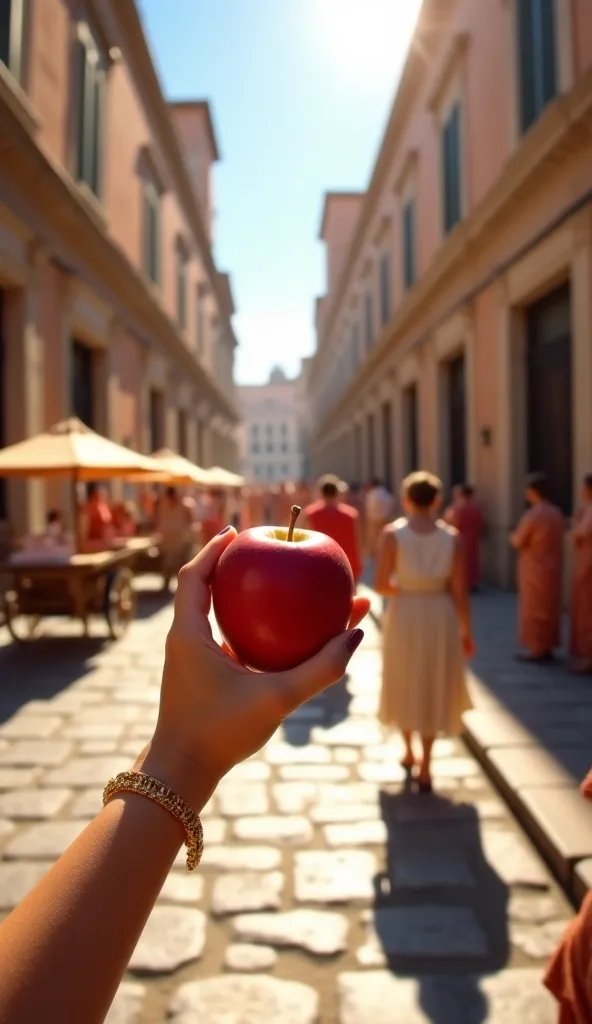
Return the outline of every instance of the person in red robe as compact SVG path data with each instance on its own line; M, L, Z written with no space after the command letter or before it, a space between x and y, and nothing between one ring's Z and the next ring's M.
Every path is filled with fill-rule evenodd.
M83 552L93 552L111 549L116 533L112 513L105 490L93 482L87 485L87 500L82 509L82 516L81 533Z
M574 552L572 602L571 606L570 653L575 660L572 671L579 674L587 674L592 672L592 474L588 474L583 480L582 489L582 505L576 514L573 532Z
M459 532L464 554L464 560L468 589L474 592L478 590L480 579L480 544L484 529L484 518L481 510L474 498L474 488L467 483L454 488L452 503L446 511L444 517L445 521L456 528Z
M562 512L550 502L548 481L544 474L536 473L527 478L526 499L530 506L521 519L517 528L511 536L511 542L518 552L519 636L519 642L527 653L518 656L519 660L539 662L552 659L554 649L560 644L560 625L563 567L563 551L565 520Z
M592 892L588 892L582 903L578 915L571 921L556 951L549 962L543 982L556 999L559 1005L558 1024L589 1024L592 1020ZM592 771L582 784L581 791L584 798L592 802Z
M359 534L359 517L357 511L351 506L339 501L344 487L336 476L326 475L319 480L318 486L321 496L320 500L305 507L302 516L303 526L327 535L339 544L347 556L356 582L361 577L362 567L361 545Z

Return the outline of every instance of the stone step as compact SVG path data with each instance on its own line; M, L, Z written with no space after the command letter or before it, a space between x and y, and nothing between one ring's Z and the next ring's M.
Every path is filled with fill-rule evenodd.
M578 784L589 768L590 749L576 743L546 747L509 712L488 694L487 704L466 713L464 720L464 738L469 748L481 764L507 802L543 857L571 896L579 903L592 884L592 809L580 796ZM591 867L578 871L578 865L589 858Z

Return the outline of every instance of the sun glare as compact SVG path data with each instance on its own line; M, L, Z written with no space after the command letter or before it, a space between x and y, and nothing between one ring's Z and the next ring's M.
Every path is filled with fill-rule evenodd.
M418 16L421 0L312 0L316 18L316 39L323 56L335 76L363 88L364 80L382 79L392 70L394 80L405 56Z

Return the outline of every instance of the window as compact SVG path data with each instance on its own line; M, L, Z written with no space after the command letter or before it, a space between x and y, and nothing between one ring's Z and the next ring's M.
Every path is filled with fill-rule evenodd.
M178 440L178 450L179 454L185 457L187 456L187 439L188 435L187 426L187 414L185 410L179 409L177 414L178 420L177 428Z
M102 125L104 94L106 78L105 61L98 44L88 25L80 24L78 28L77 49L77 132L77 176L95 195L99 196L101 183L101 161Z
M251 444L251 449L252 453L257 454L258 454L260 450L260 446L258 442L254 440Z
M288 430L287 425L287 423L283 422L282 421L280 429L281 433L283 436L287 435Z
M281 452L283 453L287 453L288 451L288 445L284 440L281 445Z
M273 431L273 425L268 423L267 425L266 423L266 433L268 436L272 435Z
M557 93L557 65L555 27L555 0L517 0L518 73L519 85L520 124L522 133L527 131L539 116L544 108Z
M157 451L164 446L164 398L163 393L155 389L151 389L149 397L149 444L151 452Z
M274 449L274 448L273 444L268 442L266 446L266 452L269 453L273 453Z
M370 479L376 476L375 457L375 421L373 413L367 415L367 447L368 469L368 476Z
M71 353L71 406L73 414L89 427L93 427L94 423L94 355L92 349L76 340L73 339Z
M158 189L152 181L146 181L144 185L144 232L143 255L143 267L146 274L154 283L158 283L160 279L160 194Z
M181 329L185 329L187 321L187 254L180 238L178 239L176 253L176 290L177 312L177 320Z
M415 235L415 205L413 199L408 199L403 208L402 214L403 220L403 283L406 290L410 288L414 285L416 278Z
M441 129L442 159L443 211L443 223L444 233L448 234L460 220L462 216L461 185L461 139L460 135L461 119L460 103L455 103Z
M389 321L391 316L390 301L390 258L388 252L384 252L381 257L380 262L380 304L381 324L383 328Z
M198 285L196 291L196 345L198 354L202 354L204 350L205 336L205 315L204 304L205 294L203 285Z
M0 59L9 69L15 78L22 82L25 68L24 54L29 4L28 0L0 0Z
M365 318L365 332L366 350L369 351L372 346L374 338L373 319L373 311L372 296L369 291L365 296L364 306Z
M405 435L405 451L406 467L405 472L409 473L417 470L419 458L418 417L418 393L417 384L413 383L406 388L403 393L403 416Z
M281 469L281 474L284 481L287 477L289 473L289 466L286 464L282 464Z
M355 371L359 363L360 358L359 345L359 328L357 322L352 325L350 338L351 356L351 366L352 372Z
M269 480L273 480L274 478L274 466L272 465L268 465L267 470L267 476Z
M253 437L257 437L259 433L259 425L254 423L251 427L251 433Z

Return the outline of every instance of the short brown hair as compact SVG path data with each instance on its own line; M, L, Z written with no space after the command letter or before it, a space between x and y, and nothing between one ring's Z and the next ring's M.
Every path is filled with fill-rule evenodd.
M442 484L439 478L432 474L425 471L418 471L407 476L403 482L403 495L413 504L419 508L426 509L432 506L442 490Z
M331 474L324 474L317 482L317 486L322 496L326 498L334 498L345 490L345 486L338 476Z

